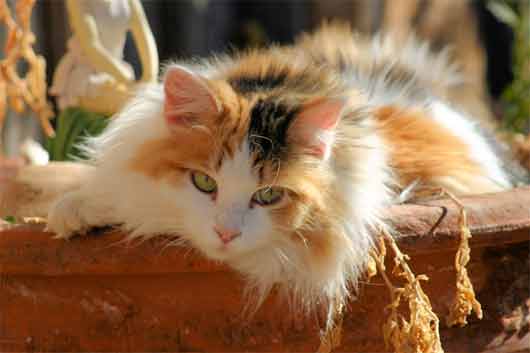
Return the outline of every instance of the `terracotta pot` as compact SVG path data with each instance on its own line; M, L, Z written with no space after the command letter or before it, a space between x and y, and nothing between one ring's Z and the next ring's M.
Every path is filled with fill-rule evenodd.
M320 323L316 317L303 318L289 315L288 307L271 296L250 321L241 320L243 283L237 274L220 265L211 263L188 251L175 248L163 248L161 239L137 244L123 244L121 234L95 234L66 241L54 240L38 226L6 227L0 234L0 351L315 351L319 344ZM431 280L423 285L441 321L442 343L446 352L515 352L528 349L530 342L528 331L529 271L530 187L504 193L464 198L473 237L471 241L472 252L468 270L484 310L484 319L478 320L471 315L469 324L462 328L447 328L444 323L455 288L454 256L458 241L458 209L448 200L433 201L420 205L393 206L389 211L390 217L402 236L399 241L400 248L410 255L413 272L427 274ZM384 346L381 328L386 316L384 308L390 302L387 288L378 276L361 287L357 300L352 300L344 318L342 344L335 351L377 352L391 351Z

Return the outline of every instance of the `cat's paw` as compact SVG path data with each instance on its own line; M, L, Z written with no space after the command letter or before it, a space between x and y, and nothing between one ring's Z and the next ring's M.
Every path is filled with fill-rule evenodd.
M83 201L77 193L73 192L74 193L67 193L54 204L51 208L48 215L48 221L47 230L51 231L55 233L55 238L67 239L76 234L82 233L86 230L86 226L83 221L81 213L83 206Z
M91 200L78 192L71 192L66 194L52 206L48 215L48 223L47 230L51 231L55 233L55 238L63 239L67 239L77 234L84 234L93 227L107 225L106 220L109 214L108 210L93 205Z

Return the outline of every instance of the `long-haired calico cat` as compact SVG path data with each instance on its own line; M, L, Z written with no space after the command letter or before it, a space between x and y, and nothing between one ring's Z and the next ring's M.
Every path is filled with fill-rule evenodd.
M314 35L302 37L294 46L254 50L190 65L174 64L167 67L162 82L141 92L115 118L102 136L90 141L91 155L95 168L80 190L66 194L54 206L49 215L49 228L65 239L94 226L117 224L134 238L168 234L181 236L182 244L193 247L212 259L224 261L245 275L260 299L277 283L298 302L310 307L333 298L346 299L361 273L378 227L385 223L380 211L395 199L396 191L418 181L426 185L438 186L456 194L478 193L503 190L512 186L512 180L494 145L462 110L446 100L446 93L459 84L459 78L443 55L435 57L424 46L412 42L399 49L386 39L370 40L354 36L347 28L326 26Z

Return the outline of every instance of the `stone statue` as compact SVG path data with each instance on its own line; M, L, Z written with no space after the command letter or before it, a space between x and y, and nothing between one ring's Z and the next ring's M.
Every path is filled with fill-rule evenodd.
M127 32L130 30L140 57L142 68L142 76L139 82L151 82L157 79L159 62L156 44L145 15L140 0L67 0L66 3L72 35L68 43L68 50L61 60L55 72L50 92L57 97L58 107L62 110L68 107L79 107L88 111L111 115L118 110L130 96L131 89L137 82L132 67L122 59Z

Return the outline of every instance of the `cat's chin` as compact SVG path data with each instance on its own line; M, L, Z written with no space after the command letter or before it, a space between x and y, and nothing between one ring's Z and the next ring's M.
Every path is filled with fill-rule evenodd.
M218 261L226 261L231 259L236 256L237 256L237 252L230 248L230 246L222 245L218 245L220 246L212 246L207 248L203 248L202 250L205 255L209 258Z
M213 245L206 247L201 247L203 254L208 258L218 261L231 261L235 260L252 252L254 250L248 249L242 249L238 246L234 244L219 244L217 245Z

